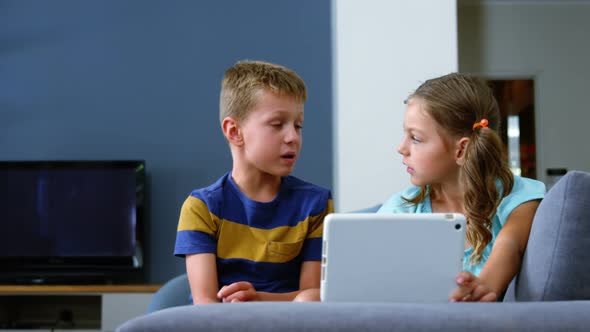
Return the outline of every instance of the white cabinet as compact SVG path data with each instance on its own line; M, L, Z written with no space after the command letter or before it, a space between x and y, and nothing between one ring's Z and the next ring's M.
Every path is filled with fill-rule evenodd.
M0 286L0 331L16 331L20 332L29 331L66 331L70 332L79 331L99 331L104 332L113 331L124 322L135 317L145 314L153 293L159 289L159 285L100 285L96 286Z
M104 331L114 331L119 325L132 318L145 314L152 295L151 293L125 293L115 294L111 293L102 295L102 325L101 329Z

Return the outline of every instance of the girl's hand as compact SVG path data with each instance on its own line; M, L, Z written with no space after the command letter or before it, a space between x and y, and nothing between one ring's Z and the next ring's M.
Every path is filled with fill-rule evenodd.
M217 294L218 299L225 303L231 302L232 303L238 302L255 301L259 300L257 291L256 290L251 283L244 281L236 282L222 287Z
M480 279L469 272L463 271L457 275L456 280L458 288L452 292L449 298L449 302L461 302L465 301L472 302L493 302L497 300L497 294Z

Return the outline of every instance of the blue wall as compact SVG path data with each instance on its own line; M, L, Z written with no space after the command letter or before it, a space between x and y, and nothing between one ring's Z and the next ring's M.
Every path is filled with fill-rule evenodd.
M145 159L151 185L147 247L148 281L158 283L184 271L184 261L172 255L180 206L192 189L208 185L231 168L231 157L218 125L218 98L220 81L224 70L240 59L259 59L283 64L297 71L307 83L309 91L304 132L304 147L295 175L327 187L332 187L331 52L330 0L276 1L272 0L132 1L45 1L13 0L0 2L0 160L74 159Z

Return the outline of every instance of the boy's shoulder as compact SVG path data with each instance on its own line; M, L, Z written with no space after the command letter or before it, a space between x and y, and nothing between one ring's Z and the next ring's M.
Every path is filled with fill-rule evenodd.
M212 184L206 187L201 188L192 190L189 196L197 198L205 202L223 197L223 189L228 179L230 173L228 172L221 177Z
M312 183L303 180L293 176L285 176L283 180L278 198L282 206L292 209L296 209L306 214L316 215L326 211L332 212L333 208L332 197L331 191L328 189Z
M331 191L328 189L323 187L306 181L301 179L294 176L287 176L283 178L284 183L283 188L287 190L300 191L307 191L313 193L324 194L331 195Z
M193 190L189 195L189 199L196 198L204 203L210 208L214 208L223 202L227 205L227 200L233 201L238 200L243 197L238 188L233 187L231 177L231 172L227 172L215 182L209 186ZM332 199L331 191L327 188L305 181L294 176L285 176L281 188L281 193L278 195L283 199L294 199L298 201L307 200L312 197L327 201Z

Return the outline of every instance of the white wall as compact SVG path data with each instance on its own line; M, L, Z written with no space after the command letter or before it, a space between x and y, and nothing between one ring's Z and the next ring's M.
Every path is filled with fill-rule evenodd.
M423 80L458 70L456 0L417 0L413 1L397 0L333 0L334 86L334 195L336 211L342 212L366 207L381 203L393 193L410 185L409 178L396 151L397 145L402 136L404 106L403 101Z
M459 10L459 49L460 71L498 77L535 76L535 103L537 155L537 171L539 179L543 180L547 168L563 167L580 170L590 171L590 149L587 145L590 119L590 104L588 88L590 79L590 2L557 1L524 3L516 1L501 3L491 1L476 5L460 5Z

